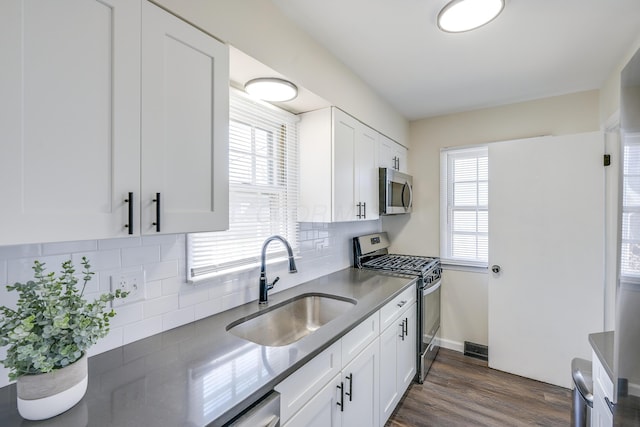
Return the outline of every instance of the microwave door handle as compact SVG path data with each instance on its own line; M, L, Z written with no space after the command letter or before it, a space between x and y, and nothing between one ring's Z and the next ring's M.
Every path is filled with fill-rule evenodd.
M411 185L407 182L405 182L404 186L403 184L402 197L401 196L403 207L407 210L412 206L413 194ZM409 192L409 202L406 206L404 203L404 196L405 188L408 188Z

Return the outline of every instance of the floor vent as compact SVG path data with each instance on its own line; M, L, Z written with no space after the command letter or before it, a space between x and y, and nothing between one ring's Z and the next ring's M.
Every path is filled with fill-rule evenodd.
M476 358L483 360L488 361L488 347L484 345L474 343L466 341L464 343L464 355Z

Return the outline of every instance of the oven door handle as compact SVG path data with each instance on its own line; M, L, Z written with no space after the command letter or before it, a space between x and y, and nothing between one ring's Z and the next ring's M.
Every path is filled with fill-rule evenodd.
M438 280L435 284L431 285L428 287L423 288L422 295L425 296L430 294L434 292L440 288L441 286L441 280Z

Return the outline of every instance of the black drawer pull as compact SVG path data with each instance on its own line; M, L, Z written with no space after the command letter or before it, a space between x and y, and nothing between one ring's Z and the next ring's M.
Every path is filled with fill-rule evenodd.
M128 229L128 234L131 235L133 234L133 192L129 192L128 194L128 198L123 201L128 204L128 223L123 226Z
M349 379L349 392L344 394L348 395L346 396L349 396L349 401L352 401L352 390L353 376L351 372L346 378L348 381Z
M344 412L344 384L342 381L337 387L339 390L340 388L340 402L335 403L340 407L341 412Z
M156 198L152 201L156 203L156 221L151 224L155 226L156 232L160 232L161 230L161 193L157 192L159 193L156 193Z

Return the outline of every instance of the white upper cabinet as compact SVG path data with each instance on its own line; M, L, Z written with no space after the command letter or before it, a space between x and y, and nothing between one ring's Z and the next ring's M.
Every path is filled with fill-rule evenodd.
M3 54L3 64L0 68L0 174L0 245L120 237L156 232L148 223L155 220L155 206L149 193L162 193L162 232L184 232L205 229L224 229L227 225L226 131L228 124L228 53L224 45L156 7L144 2L128 0L60 0L53 2L30 0L7 0L0 3L0 50ZM177 210L190 215L189 221L173 219ZM200 220L208 209L208 221ZM155 151L150 148L152 138L155 142ZM204 37L212 47L205 48ZM129 209L129 192L133 195Z
M378 155L379 157L379 167L390 168L404 173L408 173L408 150L403 146L397 143L384 135L380 134L378 143L379 151Z
M126 194L138 191L140 165L139 142L140 129L139 98L140 88L139 41L140 3L129 0L61 0L53 2L32 0L5 0L0 7L0 48L3 64L0 68L0 187L0 245L127 235L124 226L128 221Z
M377 132L335 107L332 107L303 114L300 124L300 200L299 219L304 222L335 222L378 219L378 211Z
M142 173L141 188L142 218L141 229L143 234L156 233L160 213L160 233L170 233L220 230L228 228L228 160L229 78L228 50L225 45L156 6L144 2L142 13ZM157 202L157 193L162 197Z

